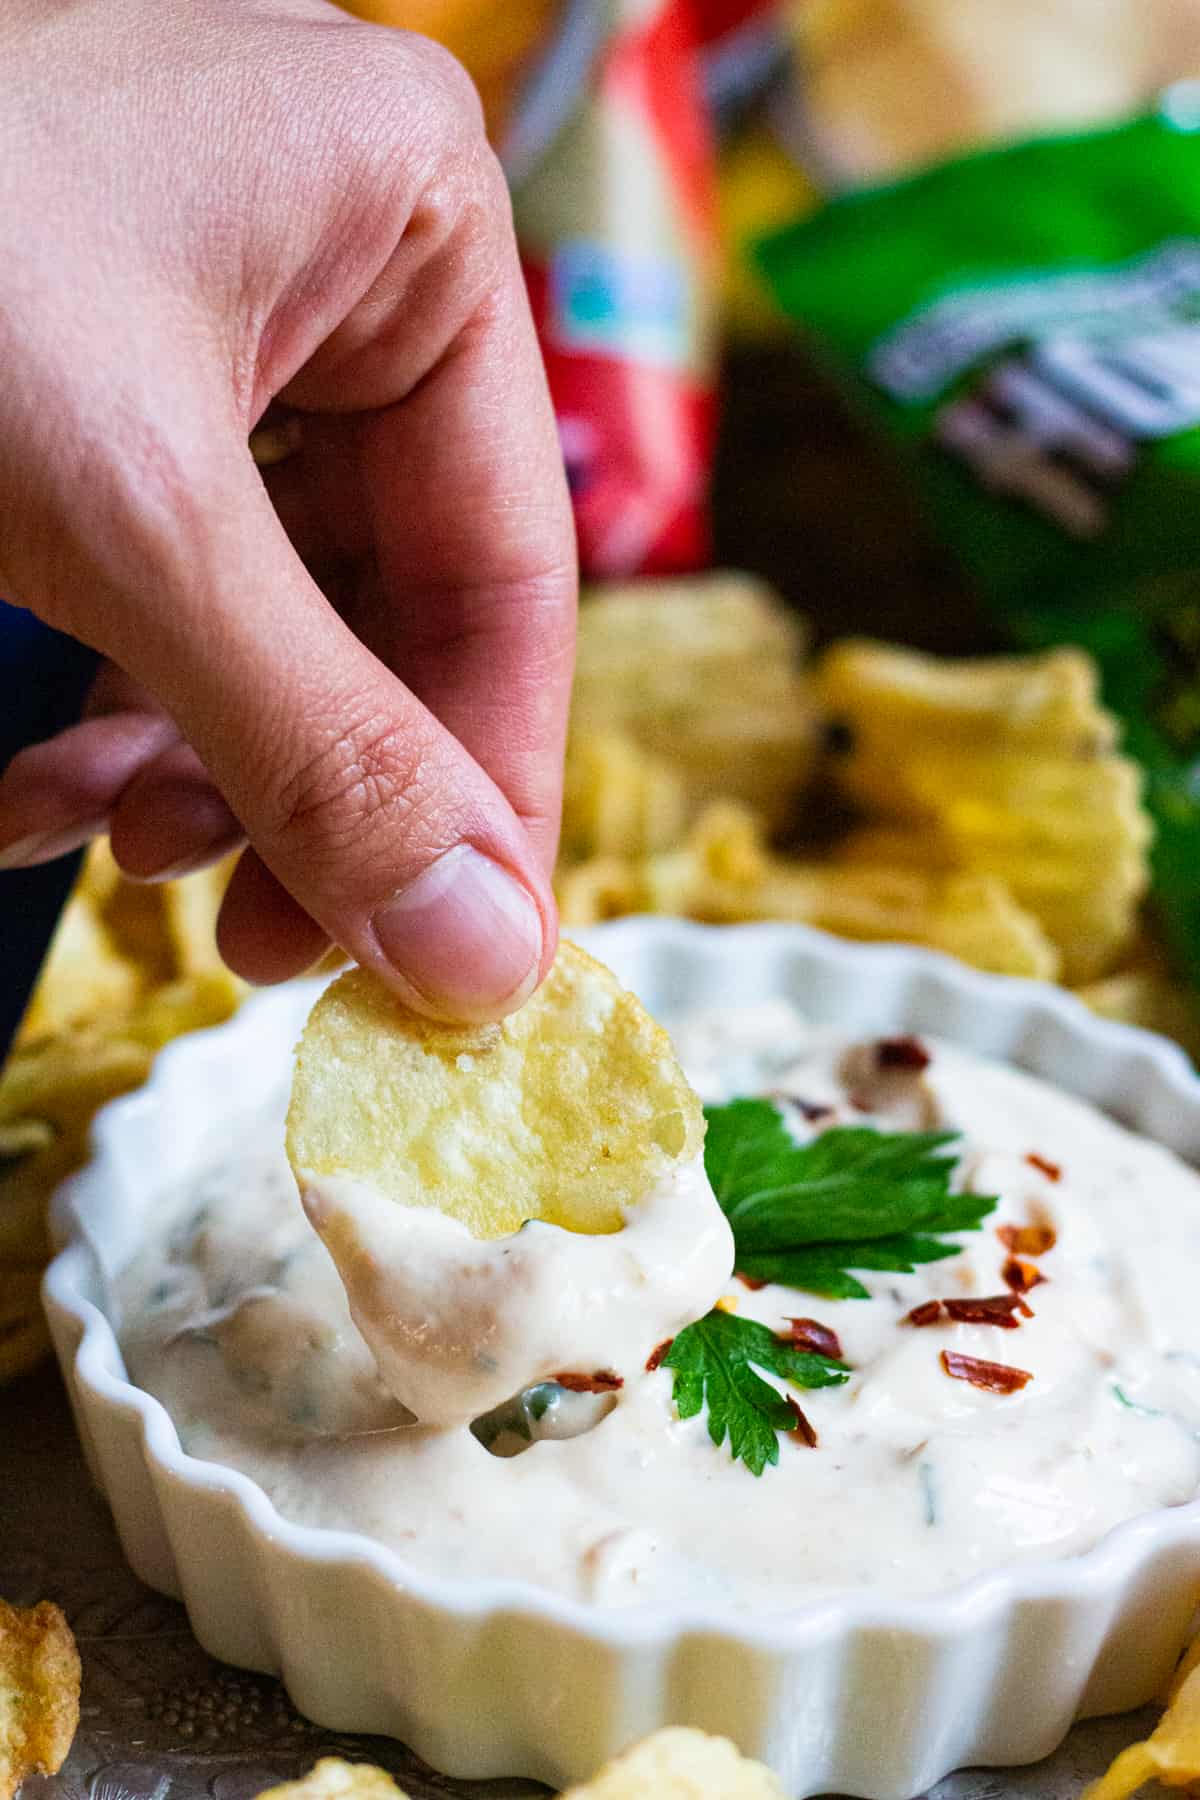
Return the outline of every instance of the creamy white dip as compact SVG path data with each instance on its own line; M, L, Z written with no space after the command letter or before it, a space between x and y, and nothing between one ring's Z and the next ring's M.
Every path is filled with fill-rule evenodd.
M833 1328L853 1373L845 1385L798 1395L820 1443L783 1438L778 1465L757 1478L710 1442L705 1417L676 1418L670 1369L644 1370L655 1342L632 1344L649 1313L614 1310L614 1343L598 1331L599 1303L559 1368L621 1367L625 1384L617 1392L575 1396L539 1386L481 1428L417 1426L381 1379L328 1254L305 1218L271 1120L231 1158L165 1205L161 1229L117 1284L130 1375L164 1402L191 1454L237 1466L259 1482L289 1519L362 1531L429 1571L459 1578L511 1577L612 1606L683 1602L777 1613L846 1586L933 1592L1005 1563L1087 1549L1123 1518L1192 1499L1200 1482L1200 1178L1170 1154L1035 1078L927 1040L927 1069L881 1069L874 1045L811 1029L783 1005L686 1019L673 1033L686 1070L706 1101L770 1091L806 1103L786 1110L799 1138L840 1123L960 1131L957 1186L1001 1198L980 1230L960 1234L961 1254L906 1275L862 1273L871 1299L832 1301L778 1286L727 1285L739 1312L777 1329L798 1315ZM945 1319L917 1328L905 1317L928 1300L1005 1293L1003 1226L1048 1228L1055 1245L1036 1258L1044 1280L1026 1296L1033 1315L1012 1330ZM1009 1395L948 1376L942 1351L1019 1368L1032 1379ZM555 1315L552 1362L570 1322L570 1305ZM580 1243L617 1246L621 1234Z
M305 1211L327 1246L345 1286L352 1315L388 1388L425 1425L467 1424L529 1387L564 1371L613 1390L643 1373L647 1349L709 1310L727 1284L733 1267L733 1234L711 1191L701 1156L661 1179L627 1215L619 1232L588 1236L536 1219L503 1239L477 1240L461 1222L435 1209L398 1205L371 1185L341 1175L308 1179L301 1194Z

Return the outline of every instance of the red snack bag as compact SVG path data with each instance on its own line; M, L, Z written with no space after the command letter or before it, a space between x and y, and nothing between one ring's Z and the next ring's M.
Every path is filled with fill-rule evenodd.
M691 0L608 0L608 5L570 6L523 107L526 124L564 90L564 55L587 56L590 76L549 146L526 175L518 167L531 161L520 115L506 158L513 181L517 229L573 494L582 570L589 578L681 571L703 566L710 560L706 502L715 431L716 352L714 295L717 261L714 169Z

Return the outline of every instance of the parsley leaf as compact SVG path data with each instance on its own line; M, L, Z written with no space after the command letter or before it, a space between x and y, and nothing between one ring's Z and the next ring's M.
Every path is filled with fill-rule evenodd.
M976 1229L996 1204L995 1197L951 1193L949 1183L956 1161L954 1132L882 1132L870 1127L834 1127L802 1146L794 1141L774 1103L761 1099L742 1099L707 1109L706 1171L734 1232L737 1269L753 1279L776 1282L837 1298L870 1297L851 1269L911 1272L917 1265L955 1255L960 1247L939 1234Z
M756 1476L779 1461L778 1433L792 1431L796 1419L785 1397L755 1372L754 1364L809 1389L845 1382L849 1373L843 1363L797 1348L756 1321L716 1309L678 1334L662 1363L674 1373L673 1401L681 1419L693 1417L706 1405L709 1436L718 1448L728 1436L732 1458L743 1460Z

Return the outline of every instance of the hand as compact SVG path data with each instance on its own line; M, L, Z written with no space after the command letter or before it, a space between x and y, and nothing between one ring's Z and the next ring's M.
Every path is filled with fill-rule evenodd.
M105 829L126 872L150 880L198 866L248 839L221 913L220 944L229 963L252 980L277 981L312 964L331 937L422 1012L450 1018L495 1018L521 1003L550 965L557 931L551 887L574 627L574 546L560 454L516 257L507 196L470 83L453 59L426 40L353 21L320 0L5 0L0 30L0 592L110 657L85 722L16 758L0 782L0 866L46 861ZM299 421L299 451L260 476L247 450L247 434L277 398Z

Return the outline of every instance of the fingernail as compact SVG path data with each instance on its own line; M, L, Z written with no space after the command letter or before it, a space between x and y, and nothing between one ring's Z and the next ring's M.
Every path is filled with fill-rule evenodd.
M423 1009L456 1020L488 1019L519 1006L536 985L542 950L542 924L529 892L495 862L469 845L459 845L439 858L374 916L374 936L388 961L414 991Z
M107 830L107 818L102 818L69 829L31 834L0 850L0 871L8 871L45 863L76 850L81 844Z

